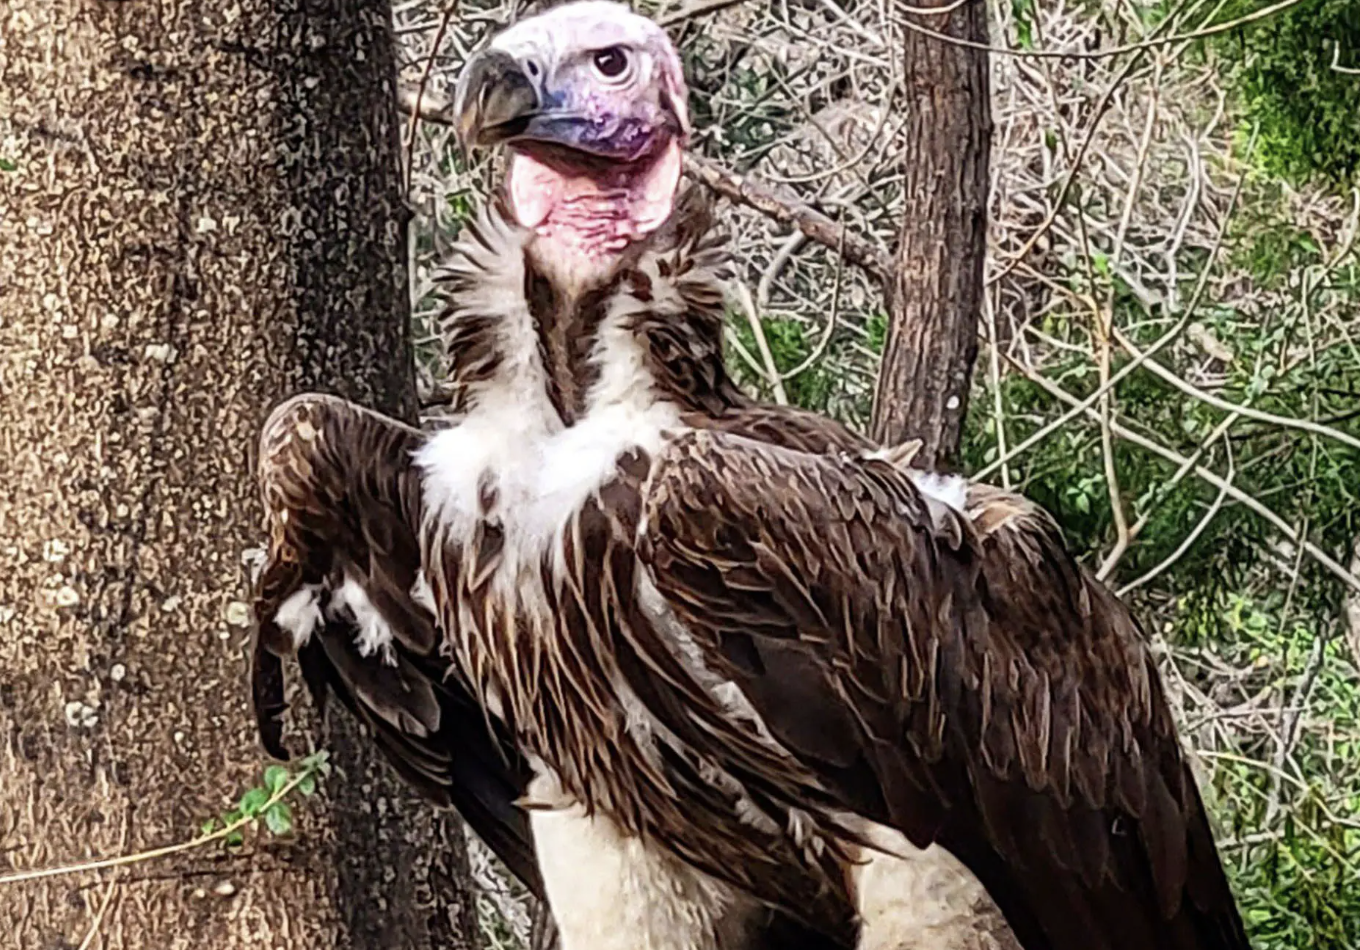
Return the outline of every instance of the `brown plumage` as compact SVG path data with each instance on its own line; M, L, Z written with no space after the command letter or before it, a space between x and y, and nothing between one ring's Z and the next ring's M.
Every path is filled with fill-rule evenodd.
M452 806L533 891L543 894L521 798L531 777L526 755L546 755L559 766L567 785L635 831L652 833L707 870L736 869L743 887L816 922L812 931L779 911L761 911L743 948L776 947L827 950L852 945L851 909L833 863L812 876L782 836L762 842L734 832L731 793L716 794L681 760L657 767L626 736L625 717L607 679L656 661L591 639L604 625L601 600L579 581L569 591L543 584L551 614L528 618L487 594L485 586L498 569L505 542L496 525L497 487L492 479L479 483L477 503L487 517L468 537L452 537L424 500L414 456L429 435L327 395L298 396L276 409L261 435L260 477L270 531L269 559L259 582L252 683L262 740L272 754L283 757L283 677L280 659L296 651L306 683L318 703L332 692L364 722L398 771L429 799ZM472 281L530 287L520 254L526 236L493 212L469 232L444 277L454 299L473 300ZM498 314L455 307L448 323L455 405L466 411L505 369ZM357 586L393 632L391 642L363 653L361 618L346 585ZM597 563L621 552L600 534L609 524L597 506L588 513L583 545L608 544L612 554L577 549L580 581ZM695 264L689 257L679 263L681 283L711 307L716 270L684 285ZM689 847L697 815L709 814L709 834L727 837L719 850ZM643 677L649 700L676 710L686 696ZM448 661L461 636L478 641L459 664ZM568 417L559 400L572 386L543 387L548 403ZM430 577L439 617L419 592L418 577ZM533 627L553 615L563 619L556 634ZM748 751L774 768L774 756L754 744ZM491 693L500 716L483 710ZM553 298L525 296L531 306ZM548 351L540 333L539 359Z
M1126 610L1069 559L1048 519L998 492L974 491L969 516L927 506L909 478L884 463L849 464L701 431L675 440L649 470L643 516L650 527L638 550L671 606L709 653L727 659L724 671L756 698L768 645L802 644L814 658L801 678L782 677L772 688L802 711L789 730L768 713L765 719L785 747L860 814L902 829L915 844L942 843L982 878L1026 947L1245 947L1192 776L1183 758L1150 658ZM1016 508L1011 521L984 532L997 506ZM768 485L781 486L773 504Z

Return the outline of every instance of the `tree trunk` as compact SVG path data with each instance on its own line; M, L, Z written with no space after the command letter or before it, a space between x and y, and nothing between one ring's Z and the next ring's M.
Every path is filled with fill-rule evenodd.
M915 436L925 443L920 459L929 466L947 466L957 454L977 347L977 324L982 299L991 126L987 53L907 30L903 42L904 81L910 118L904 133L902 159L906 197L890 303L890 324L878 383L872 429L876 438L891 445ZM986 5L980 0L969 0L947 15L910 17L924 28L977 43L987 42ZM927 0L917 6L945 7L945 0Z
M258 778L262 760L248 709L243 646L249 620L246 561L264 540L252 472L254 440L268 407L299 388L326 388L408 418L414 411L390 12L386 0L82 0L7 0L0 17L0 516L0 869L36 867L186 840ZM296 839L252 844L232 857L212 848L95 877L87 874L4 887L0 900L3 945L28 948L454 948L474 945L461 827L412 801L340 715L319 738L340 766L322 802L303 809Z

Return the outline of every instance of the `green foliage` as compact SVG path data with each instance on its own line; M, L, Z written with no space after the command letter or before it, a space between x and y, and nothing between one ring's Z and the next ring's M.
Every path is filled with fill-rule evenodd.
M1259 127L1258 155L1267 171L1298 181L1316 174L1339 182L1353 177L1360 166L1360 76L1340 72L1331 67L1339 49L1340 66L1360 67L1360 4L1352 0L1306 0L1279 13L1216 39L1215 46L1230 64L1227 77L1248 120ZM1223 9L1220 20L1236 18L1267 6L1266 0L1233 0Z
M794 77L779 59L754 61L746 56L731 57L727 44L719 37L700 34L683 47L686 75L690 77L690 109L694 128L729 153L727 158L738 168L746 168L769 152L781 137L791 130L799 115L785 93ZM742 103L740 109L731 109L733 101Z
M246 792L241 798L238 810L241 815L252 818L258 816L271 797L270 791L264 787L255 787Z
M1011 0L1011 10L1016 32L1016 45L1023 49L1032 49L1034 45L1033 34L1034 0Z
M270 833L276 836L284 835L290 832L292 828L292 815L290 807L286 802L280 801L268 807L264 813L265 824Z
M466 188L448 192L445 196L445 201L454 220L460 227L472 219L476 211L477 203L481 199L471 189Z
M290 777L288 769L280 765L271 765L264 770L264 785L270 795L278 794L287 783Z
M1235 223L1236 247L1231 258L1232 263L1245 269L1263 289L1278 289L1292 271L1318 261L1319 248L1311 235L1287 221L1260 210L1260 206L1254 205L1242 211ZM1263 188L1272 204L1279 198L1279 185L1268 185Z
M866 330L868 337L868 347L873 353L881 355L885 346L889 324L887 315L882 312L871 314L866 323Z
M203 822L199 829L201 837L220 836L227 847L239 847L244 844L246 830L255 827L262 821L269 833L275 836L288 835L294 828L293 810L287 799L294 791L305 797L316 793L318 779L330 775L328 753L322 750L289 765L272 764L264 769L261 784L252 787L243 793L236 807Z
M1222 829L1223 855L1257 950L1291 950L1300 946L1300 935L1307 935L1307 946L1348 950L1360 945L1360 863L1360 777L1353 765L1360 753L1360 693L1355 688L1352 662L1340 637L1327 638L1311 617L1289 609L1285 592L1269 591L1255 597L1232 592L1212 595L1207 603L1186 606L1187 627L1206 615L1222 618L1214 627L1217 651L1243 665L1248 674L1239 687L1248 694L1282 684L1289 695L1309 681L1308 710L1282 778L1266 766L1277 754L1273 736L1247 736L1239 755L1220 759L1215 772L1215 792L1227 826Z
M764 318L762 328L777 370L783 375L804 364L812 353L816 342L810 340L804 324L795 320L779 318ZM821 365L814 365L784 381L785 390L791 404L822 412L829 411L831 399L837 389L836 382ZM737 369L742 382L759 390L768 398L771 387L765 377L754 372L736 354L728 354L728 365ZM729 317L729 322L747 354L758 354L758 347L753 330L744 318Z

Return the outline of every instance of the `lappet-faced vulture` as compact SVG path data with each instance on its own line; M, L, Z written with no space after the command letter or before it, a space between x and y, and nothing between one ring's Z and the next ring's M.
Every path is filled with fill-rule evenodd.
M272 539L257 606L256 702L267 744L279 752L282 657L296 652L315 693L332 690L363 719L397 768L427 794L456 806L516 871L545 890L567 950L733 950L769 936L773 919L796 921L783 945L849 946L937 949L974 945L977 908L993 900L1025 950L1242 950L1247 942L1149 651L1128 611L1071 558L1046 514L1009 492L915 470L829 419L748 401L725 374L721 351L723 252L699 193L680 189L681 150L690 131L681 63L660 27L612 3L589 0L559 7L506 29L466 65L455 107L465 141L510 149L504 193L466 231L448 268L448 337L457 420L428 435L330 397L300 396L276 409L263 431L260 474Z

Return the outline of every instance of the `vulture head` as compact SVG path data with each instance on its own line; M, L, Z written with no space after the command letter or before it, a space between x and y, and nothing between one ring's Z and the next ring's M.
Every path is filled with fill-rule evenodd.
M521 226L536 232L534 255L554 270L604 276L630 244L657 230L673 211L681 173L681 151L689 133L687 92L678 55L664 30L652 21L608 0L581 0L526 19L503 32L464 66L453 108L461 137L466 147L505 145L510 151L505 196L511 215Z

